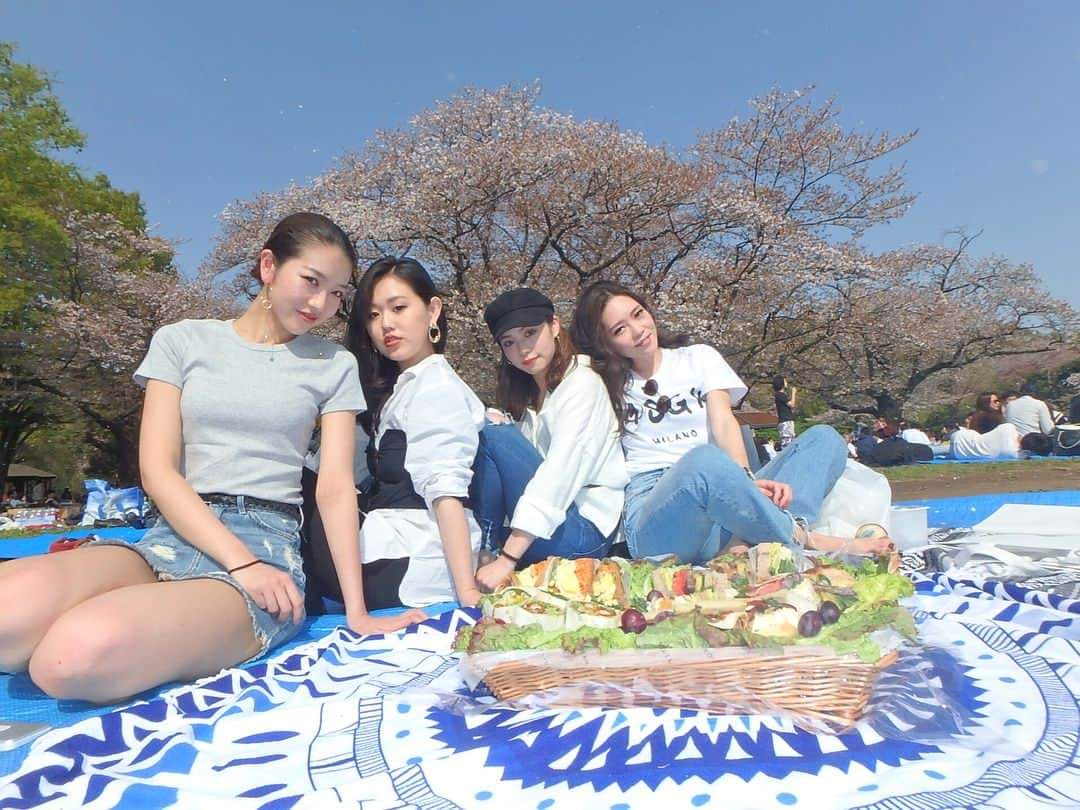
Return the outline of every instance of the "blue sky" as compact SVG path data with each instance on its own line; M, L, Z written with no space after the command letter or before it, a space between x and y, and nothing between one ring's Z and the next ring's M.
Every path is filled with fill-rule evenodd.
M217 216L228 203L320 174L344 151L360 148L376 129L403 126L411 115L462 88L542 81L544 105L579 117L610 120L677 148L747 110L747 100L776 86L788 90L816 83L819 96L836 95L845 127L920 134L901 154L917 203L903 221L871 231L869 243L879 249L939 239L956 225L984 231L974 249L1034 264L1051 293L1080 306L1077 241L1080 177L1080 2L848 2L668 3L621 2L469 3L240 2L191 0L181 3L0 0L0 38L18 43L16 58L50 72L59 96L89 144L76 160L83 168L106 173L118 187L141 193L156 234L180 241L178 263L193 272L218 233Z

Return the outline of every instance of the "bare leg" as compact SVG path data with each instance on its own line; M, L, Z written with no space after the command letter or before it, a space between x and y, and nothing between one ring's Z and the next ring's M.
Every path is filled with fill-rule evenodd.
M14 560L0 564L0 670L13 672L26 669L30 657L38 643L59 616L85 600L121 587L156 582L156 577L150 568L137 553L121 547L105 546L80 549Z
M247 606L241 594L229 584L211 578L131 586L111 591L81 603L61 616L49 629L30 658L29 669L32 680L53 697L83 699L103 703L118 701L160 684L176 680L190 680L213 673L247 659L259 651Z

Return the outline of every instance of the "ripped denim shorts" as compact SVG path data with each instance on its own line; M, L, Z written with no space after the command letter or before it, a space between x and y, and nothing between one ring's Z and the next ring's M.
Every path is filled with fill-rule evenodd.
M91 545L115 545L131 549L140 554L162 582L203 578L217 579L236 588L244 598L251 616L255 636L260 646L260 651L249 660L254 660L293 637L301 629L288 618L283 621L259 607L236 580L226 572L218 562L179 536L164 519L160 520L135 544L107 538L96 539ZM288 573L302 595L305 585L300 548L299 526L296 518L278 511L244 506L241 495L235 504L208 504L209 508L225 527L244 543L256 558Z

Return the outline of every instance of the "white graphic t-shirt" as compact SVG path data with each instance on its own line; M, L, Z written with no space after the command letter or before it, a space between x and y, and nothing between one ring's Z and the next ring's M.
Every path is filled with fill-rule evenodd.
M728 390L734 405L747 393L747 387L718 351L704 343L687 347L661 350L661 363L655 374L647 379L632 372L624 394L626 406L626 425L622 442L629 475L669 467L691 449L709 441L706 407L706 396L714 390Z

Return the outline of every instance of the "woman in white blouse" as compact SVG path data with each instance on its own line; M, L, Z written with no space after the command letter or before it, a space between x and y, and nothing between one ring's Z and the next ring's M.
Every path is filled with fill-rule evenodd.
M501 352L497 394L499 406L513 418L514 424L488 424L482 432L471 495L485 550L498 551L498 558L480 568L476 578L482 588L493 589L515 569L552 555L570 558L605 556L619 523L628 479L620 446L618 424L602 379L591 369L588 356L578 355L568 332L562 329L551 300L536 290L520 287L503 293L485 309L485 320Z
M464 605L475 605L480 597L474 576L481 531L466 504L484 411L483 404L448 364L442 353L447 339L447 322L440 296L424 267L413 259L385 257L372 264L360 281L351 312L346 344L357 356L361 380L370 410L372 439L366 452L373 483L363 497L364 518L360 538L365 598L369 607L420 606L455 599Z

